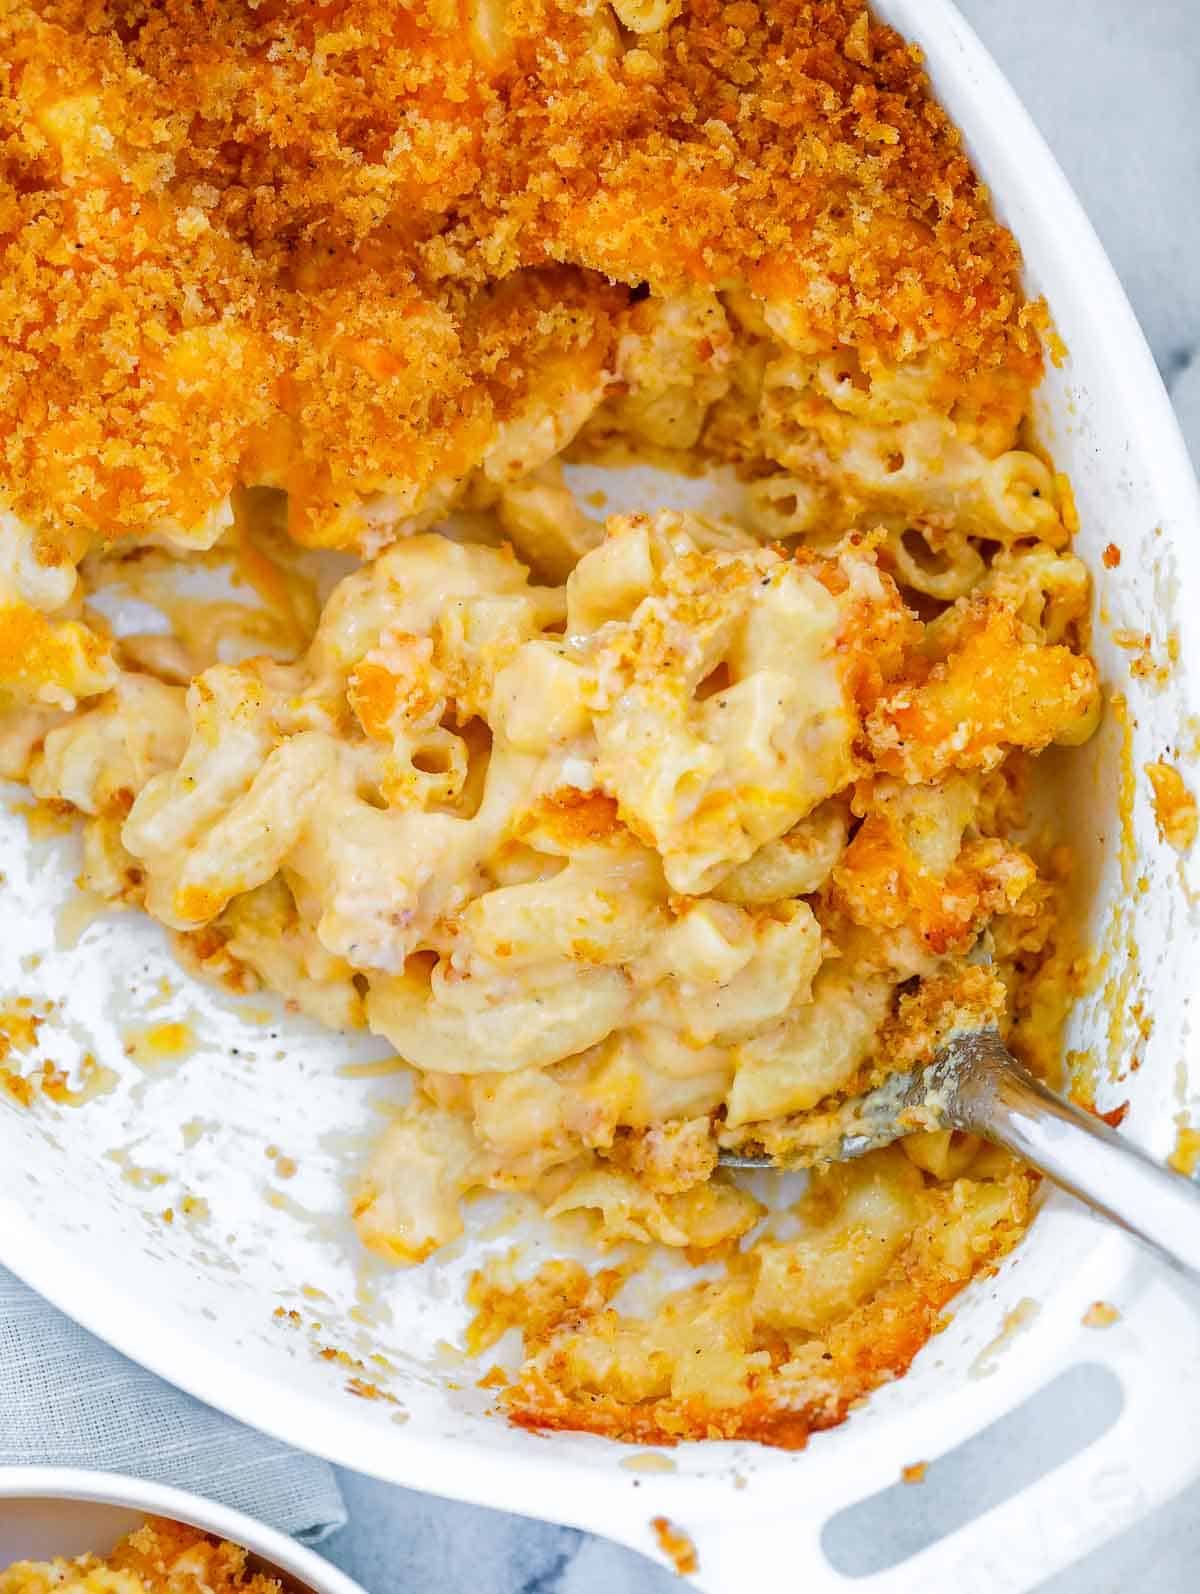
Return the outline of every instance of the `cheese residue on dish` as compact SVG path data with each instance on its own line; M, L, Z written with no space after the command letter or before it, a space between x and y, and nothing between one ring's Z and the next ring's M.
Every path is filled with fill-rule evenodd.
M620 1462L622 1469L630 1472L642 1474L670 1474L677 1471L677 1465L672 1457L657 1451L641 1451L634 1454L623 1457Z
M154 1025L130 1028L125 1035L125 1054L143 1069L151 1069L166 1063L178 1061L191 1053L197 1044L197 1036L191 1024L185 1021L166 1021Z
M1006 1350L1016 1336L1034 1320L1040 1311L1040 1305L1030 1297L1024 1297L1015 1307L1005 1314L1000 1331L978 1354L971 1365L970 1377L981 1378L989 1376L996 1371L999 1355Z
M1192 1128L1185 1118L1178 1126L1175 1145L1167 1160L1170 1167L1179 1173L1189 1177L1193 1177L1200 1162L1200 1129Z
M98 1062L94 1054L88 1051L71 1071L62 1068L53 1059L36 1056L39 1046L39 1032L55 1008L53 1002L40 1002L30 997L19 997L0 1011L0 1091L20 1106L30 1108L40 1096L59 1105L77 1107L114 1089L117 1083L117 1073ZM18 1067L18 1059L28 1059Z

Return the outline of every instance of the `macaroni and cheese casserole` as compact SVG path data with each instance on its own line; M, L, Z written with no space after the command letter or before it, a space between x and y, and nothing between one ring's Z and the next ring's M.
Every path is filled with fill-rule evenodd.
M596 1258L526 1268L518 1251L474 1276L469 1347L499 1357L487 1380L513 1421L645 1441L742 1436L794 1447L912 1360L956 1291L1013 1245L1029 1218L1032 1175L972 1137L926 1131L851 1164L814 1168L797 1205L772 1212L717 1159L740 1147L802 1161L847 1099L930 1056L956 1027L993 1022L1032 1069L1053 1073L1074 955L1062 907L1071 858L1026 823L1037 754L1086 741L1100 712L1070 488L1029 432L1046 312L1021 294L1018 256L923 76L920 53L853 0L218 0L9 0L0 12L0 481L0 771L82 821L82 884L169 927L189 968L242 990L263 986L335 1031L367 1026L409 1066L410 1087L359 1175L352 1209L362 1243L399 1267L435 1266L474 1191L526 1191ZM571 486L576 467L637 462L723 484L707 514L655 502L605 517ZM171 580L227 561L257 604L170 597ZM157 602L161 626L116 625L103 599L115 583ZM667 1255L696 1270L685 1287L655 1292L643 1263Z
M280 1582L248 1568L246 1551L227 1541L219 1541L185 1525L154 1518L122 1539L107 1557L87 1555L71 1560L57 1558L50 1562L21 1561L0 1572L0 1594L282 1594Z

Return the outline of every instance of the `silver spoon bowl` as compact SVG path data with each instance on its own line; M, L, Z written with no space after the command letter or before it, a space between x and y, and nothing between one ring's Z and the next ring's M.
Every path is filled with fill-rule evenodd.
M720 1163L726 1167L791 1169L853 1159L920 1129L955 1130L981 1136L1017 1155L1105 1218L1132 1234L1178 1270L1200 1280L1200 1190L1191 1180L1160 1165L1115 1132L1106 1122L1060 1098L1027 1072L1009 1053L996 1029L963 1031L950 1039L927 1067L891 1076L876 1090L847 1102L830 1121L829 1132L782 1161L729 1149L720 1151Z

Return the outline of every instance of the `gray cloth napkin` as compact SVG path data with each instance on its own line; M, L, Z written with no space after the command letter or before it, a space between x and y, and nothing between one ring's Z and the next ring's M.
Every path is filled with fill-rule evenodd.
M68 1319L4 1269L0 1267L0 1465L62 1465L130 1474L186 1489L240 1510L313 1546L347 1523L346 1509L331 1466L246 1427L176 1389L124 1357Z

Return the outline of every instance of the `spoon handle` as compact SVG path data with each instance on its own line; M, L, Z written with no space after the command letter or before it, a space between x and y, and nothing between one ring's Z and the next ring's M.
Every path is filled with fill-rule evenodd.
M1012 1058L994 1031L971 1034L972 1066L962 1074L962 1087L945 1103L946 1120L952 1127L979 1134L1015 1153L1096 1211L1129 1232L1177 1268L1200 1282L1200 1189L1187 1178L1160 1165L1115 1133L1106 1123L1052 1093Z

